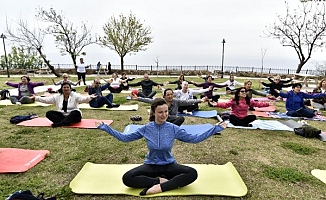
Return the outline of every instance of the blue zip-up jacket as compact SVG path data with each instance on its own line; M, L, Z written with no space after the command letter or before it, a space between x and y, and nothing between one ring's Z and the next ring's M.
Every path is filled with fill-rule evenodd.
M97 101L99 97L103 96L102 93L103 90L107 89L110 85L111 84L107 83L103 85L100 85L102 86L92 88L92 86L88 86L88 93L89 95L96 94L97 96L97 97L92 99L89 103L90 106L93 107L98 107L98 101Z
M296 95L292 89L290 92L284 93L281 92L280 95L283 98L287 98L286 101L286 110L289 111L295 111L305 107L304 103L304 99L310 99L319 98L325 96L326 96L326 94L323 93L319 94L310 94L302 92L297 93Z
M105 131L117 139L123 142L128 142L140 139L145 138L149 151L146 156L144 163L146 164L163 165L174 163L176 162L174 157L171 151L175 139L185 142L192 143L198 143L206 139L212 135L221 131L224 129L221 125L216 125L210 129L196 134L190 134L180 127L168 122L162 124L158 124L154 122L149 122L149 123L138 129L134 132L126 134L120 132L115 130L106 124L101 124L98 129Z

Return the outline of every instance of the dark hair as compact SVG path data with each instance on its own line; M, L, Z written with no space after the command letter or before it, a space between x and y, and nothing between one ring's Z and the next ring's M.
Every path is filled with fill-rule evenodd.
M184 75L182 74L180 74L178 80L186 81L185 80ZM182 80L181 78L182 76Z
M232 100L236 101L236 104L239 105L239 101L240 97L239 96L240 92L242 89L246 90L246 88L244 87L240 87L239 89L238 87L235 93L234 99ZM248 95L245 97L246 103L248 105L250 105L250 99Z
M30 79L29 76L24 75L24 76L21 77L21 79L22 81L22 78L26 78L29 83Z
M302 84L300 83L295 83L293 84L292 85L292 89L296 88L294 87L298 87L302 88Z
M70 88L71 89L72 89L71 84L68 82L64 82L61 84L61 88L57 91L61 94L63 94L63 90L62 89L64 85L68 85Z
M172 91L173 94L173 90L170 88L166 88L168 89L165 89L163 93L163 97L165 97L167 92L168 91Z
M122 76L127 74L124 72L121 73Z
M166 99L161 98L158 98L154 99L151 105L149 120L150 121L154 121L155 119L154 112L155 114L155 109L159 106L167 104L168 103L164 100Z

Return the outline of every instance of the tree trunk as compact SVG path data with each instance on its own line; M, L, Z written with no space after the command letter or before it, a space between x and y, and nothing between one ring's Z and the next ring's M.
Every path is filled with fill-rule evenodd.
M120 56L121 70L122 71L124 71L124 57L122 56Z
M302 68L305 63L301 61L300 60L300 64L299 62L296 72L296 73L300 73Z
M56 77L60 77L60 75L55 71L54 66L51 65L49 61L50 60L47 60L45 56L42 52L41 48L37 48L37 50L45 63L49 68L53 74L55 74Z

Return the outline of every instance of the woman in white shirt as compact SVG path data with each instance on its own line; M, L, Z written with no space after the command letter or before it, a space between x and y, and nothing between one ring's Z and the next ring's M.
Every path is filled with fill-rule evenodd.
M32 98L38 101L49 104L56 104L57 111L52 110L47 112L46 116L49 120L53 122L52 127L68 126L74 123L80 122L82 118L82 114L78 107L78 103L88 103L92 99L97 97L93 93L92 95L84 96L75 92L71 92L71 85L66 82L61 85L61 87L59 90L59 94L48 97L41 97L33 95Z
M86 68L90 67L88 66L84 63L84 62L83 58L80 58L80 64L76 65L75 67L77 71L78 80L81 80L82 79L84 83L85 86L86 84ZM78 84L80 85L80 81Z

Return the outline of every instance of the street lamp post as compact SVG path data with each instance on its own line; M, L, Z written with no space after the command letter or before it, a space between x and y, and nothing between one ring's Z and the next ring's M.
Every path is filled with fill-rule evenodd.
M224 45L226 42L224 38L222 41L222 65L221 72L222 70L221 74L221 78L223 78L224 71L223 67L224 69Z
M8 79L10 77L9 72L8 65L8 61L6 52L5 41L4 41L6 38L6 36L2 33L0 36L1 39L2 37L3 41L4 50L5 56L6 67L7 73L7 74Z

